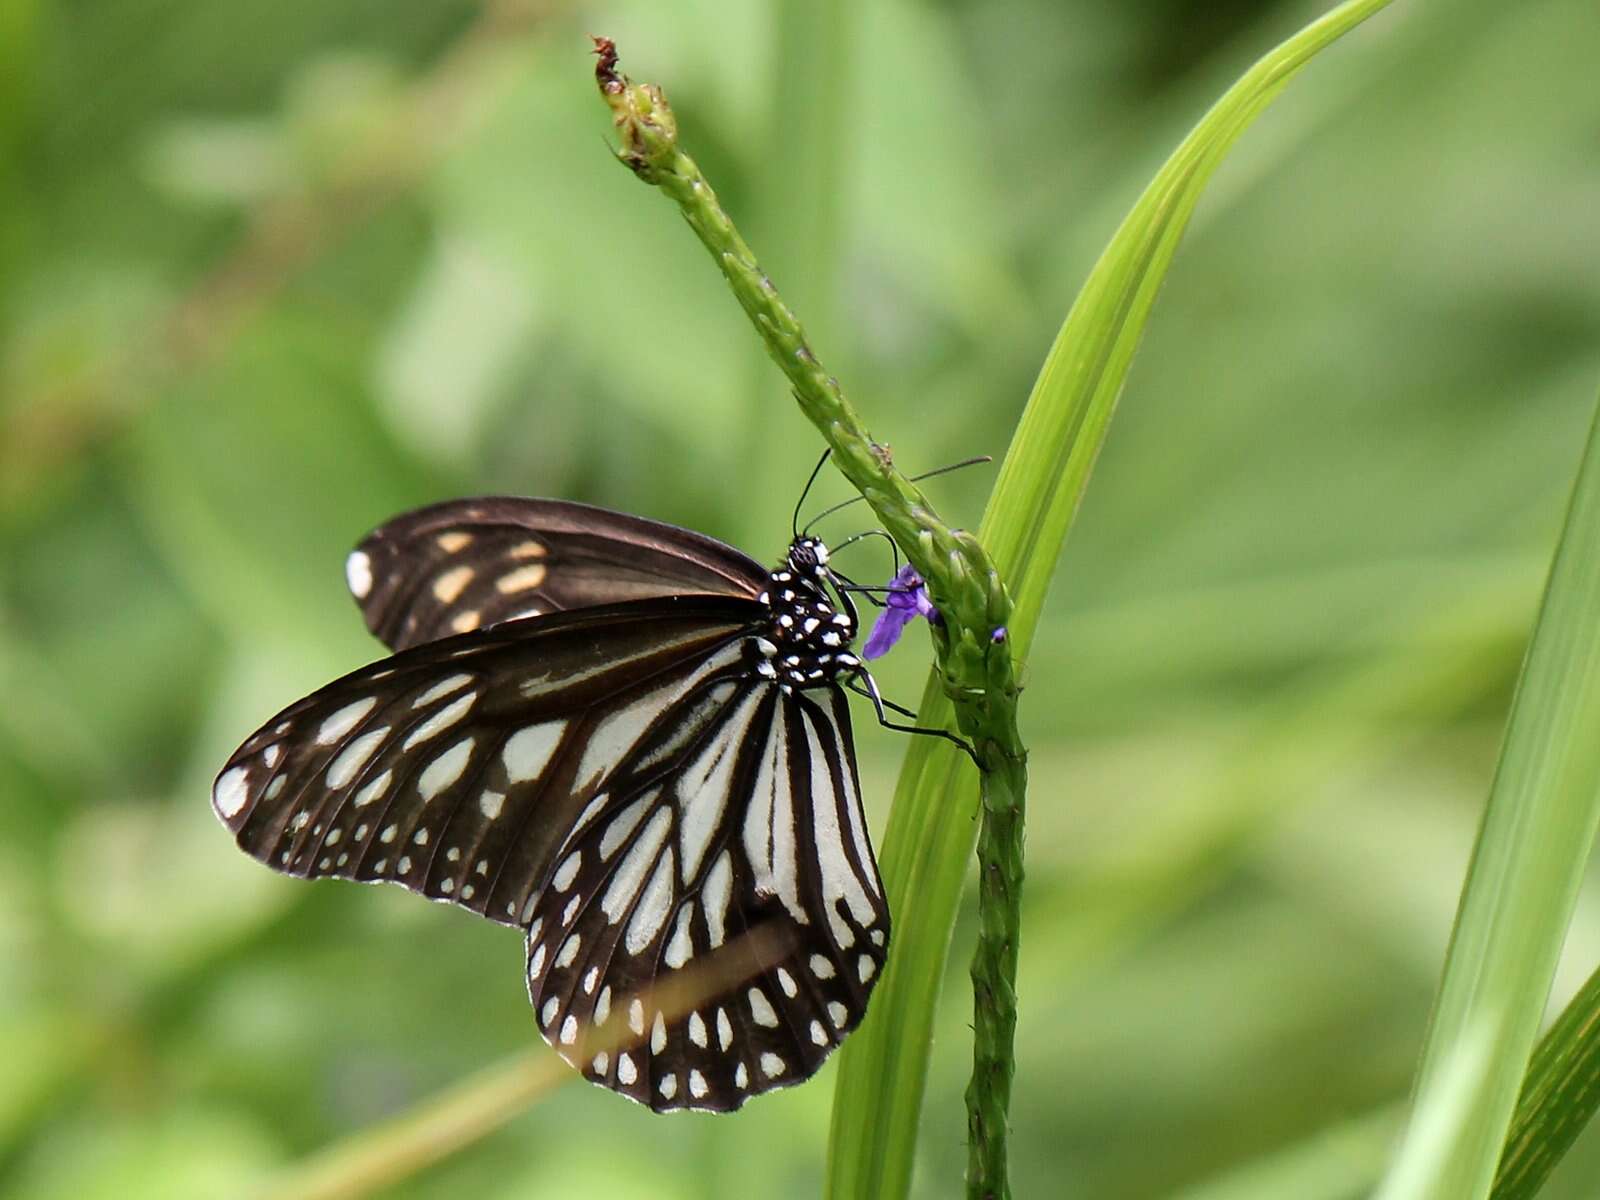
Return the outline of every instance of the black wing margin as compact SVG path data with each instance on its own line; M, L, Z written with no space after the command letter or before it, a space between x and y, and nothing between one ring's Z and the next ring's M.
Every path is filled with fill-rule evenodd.
M692 530L576 502L512 497L484 497L443 502L396 517L371 532L347 558L347 581L369 629L394 651L524 617L654 596L708 594L753 598L766 586L766 569L740 551Z

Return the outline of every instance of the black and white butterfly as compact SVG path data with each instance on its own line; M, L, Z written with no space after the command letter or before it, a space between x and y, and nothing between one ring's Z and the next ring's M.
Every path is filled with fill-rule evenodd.
M246 852L287 875L392 882L525 930L528 989L542 1036L588 1077L654 1109L735 1110L751 1095L806 1080L861 1019L885 960L890 921L862 810L844 686L872 686L853 652L857 614L820 540L798 534L773 571L717 540L665 524L571 502L497 497L447 502L401 516L373 531L347 559L347 580L370 629L395 652L286 708L245 741L216 778L212 806ZM766 956L723 965L716 993L670 1012L656 1000L676 974L717 955L756 955L740 939L763 930L781 935ZM584 1033L603 1024L621 1034L597 1052Z

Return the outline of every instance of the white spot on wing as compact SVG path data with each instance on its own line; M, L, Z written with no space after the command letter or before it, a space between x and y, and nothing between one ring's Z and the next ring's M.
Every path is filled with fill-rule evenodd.
M463 565L452 568L436 578L433 585L433 594L441 604L452 604L472 580L474 571L472 567Z
M480 810L487 819L492 821L498 818L503 810L506 797L504 793L486 789L479 797L479 804Z
M249 796L248 781L248 769L243 766L237 766L225 772L218 778L213 791L213 804L220 815L227 820L233 818L242 810Z
M776 1028L780 1022L766 995L757 987L751 987L748 993L748 998L753 1018L758 1024L768 1028Z
M513 783L523 782L534 779L542 774L559 744L566 725L566 721L550 721L520 729L507 740L502 755L509 780Z
M544 1004L544 1010L539 1015L539 1022L547 1028L556 1018L556 1014L561 1011L561 1001L552 996Z
M503 595L508 595L538 587L544 580L547 570L543 564L535 563L518 568L496 580L496 588Z
M708 1032L700 1012L691 1012L688 1023L688 1034L691 1041L696 1045L702 1048L708 1047Z
M317 745L328 745L338 741L353 729L376 705L376 697L369 697L347 705L325 719L320 728L316 737Z
M424 801L430 800L440 792L455 783L461 776L469 763L476 739L470 736L461 740L431 762L418 779L418 793Z
M788 767L787 722L781 705L770 727L766 746L759 760L755 784L750 796L743 829L743 841L747 857L752 869L754 886L759 893L778 896L793 919L800 924L809 924L809 915L800 900L795 846L790 773Z
M655 815L616 869L611 882L601 901L602 909L612 924L619 922L628 911L644 884L646 874L665 841L671 825L671 812L663 807Z
M617 1077L624 1085L632 1085L638 1077L636 1067L630 1055L626 1053L619 1054L617 1069Z
M731 896L732 878L731 852L725 849L718 857L706 877L701 896L709 937L710 948L714 949L722 945L725 938L726 917Z
M574 933L564 942L555 960L554 966L564 968L572 964L581 948L581 934Z
M733 1033L730 1020L725 1009L719 1006L716 1016L719 1046L721 1050L726 1051L731 1044Z
M626 929L624 943L629 953L638 954L654 942L667 918L672 889L673 851L669 846L663 854Z
M768 1078L775 1078L784 1072L786 1065L785 1061L775 1053L765 1052L760 1057L760 1065L763 1072Z
M847 791L846 797L836 797L832 772L822 750L812 714L805 711L803 715L812 770L811 786L814 842L824 905L840 945L850 945L839 932L843 923L835 913L834 902L842 897L859 925L871 925L877 914L846 851L838 819L838 800L844 799L848 808L856 804L853 794ZM861 861L871 864L868 857Z
M600 853L602 860L608 860L618 847L631 834L648 807L649 796L635 801L612 818L601 838Z
M686 885L697 873L704 855L727 807L739 748L744 744L757 706L763 697L761 689L752 689L734 713L681 775L677 789L681 807L680 834L683 880Z
M690 931L693 908L692 903L680 906L674 932L665 952L664 958L668 966L674 969L681 967L693 956L693 947Z
M695 1098L702 1098L708 1093L709 1087L702 1073L697 1069L691 1069L689 1076L689 1088L691 1095Z
M478 693L472 692L460 697L455 701L436 712L409 734L404 743L404 749L408 750L420 743L433 737L461 720L476 702Z
M666 1029L664 1015L658 1011L655 1015L651 1037L651 1052L658 1055L666 1048Z
M348 588L357 600L365 600L371 590L373 579L371 569L371 559L367 553L358 549L348 555L345 566Z
M349 743L328 768L326 775L326 783L329 788L336 790L344 787L353 780L390 733L390 727L384 726L366 733Z
M842 1028L848 1017L848 1011L844 1005L837 1001L830 1001L827 1006L827 1012L830 1019L836 1028Z
M568 856L558 868L552 879L553 887L559 892L566 892L571 886L582 866L582 852L578 851Z
M458 673L442 681L419 696L412 704L412 708L422 708L460 689L473 681L473 676L463 673Z

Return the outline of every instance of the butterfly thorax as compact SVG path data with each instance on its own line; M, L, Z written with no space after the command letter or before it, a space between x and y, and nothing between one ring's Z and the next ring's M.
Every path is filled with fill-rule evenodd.
M838 593L842 603L836 607L827 585L832 581L826 546L814 538L799 538L791 545L785 561L769 572L767 589L757 599L769 608L770 618L762 636L755 641L762 658L756 669L760 674L800 688L830 686L839 675L859 670L859 660L849 651L856 633L855 613L843 593Z

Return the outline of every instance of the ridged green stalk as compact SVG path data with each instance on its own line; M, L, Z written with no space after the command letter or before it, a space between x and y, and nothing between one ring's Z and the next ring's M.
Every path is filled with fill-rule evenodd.
M1017 682L1007 629L1012 604L996 568L977 538L942 522L917 487L896 470L886 447L874 441L833 377L820 365L797 318L784 303L696 164L679 146L675 119L659 87L633 84L617 72L614 45L597 38L597 79L622 140L617 157L642 180L660 188L673 199L714 260L788 381L802 410L821 432L839 469L867 501L924 580L943 624L933 625L936 661L960 731L972 742L978 762L983 820L979 843L981 937L974 957L974 1070L969 1092L969 1196L1007 1197L1006 1142L1013 1059L1026 756L1016 725Z

